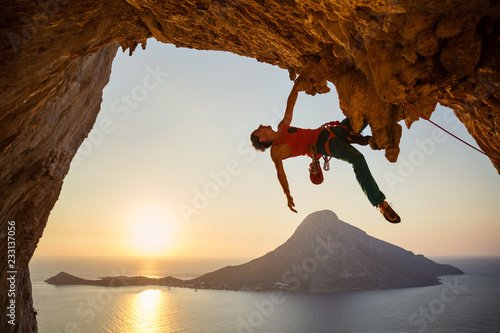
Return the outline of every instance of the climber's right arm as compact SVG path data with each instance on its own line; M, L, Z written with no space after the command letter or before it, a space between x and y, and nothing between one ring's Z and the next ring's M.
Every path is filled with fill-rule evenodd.
M284 169L282 160L290 155L290 150L288 146L284 144L280 144L271 148L271 157L275 165L277 172L277 176L281 186L287 198L287 204L291 211L296 213L298 212L294 209L295 205L292 197L290 193L289 185L287 179Z

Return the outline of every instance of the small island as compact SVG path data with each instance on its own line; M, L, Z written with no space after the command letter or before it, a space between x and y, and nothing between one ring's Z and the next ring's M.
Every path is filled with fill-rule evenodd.
M141 276L123 276L105 277L95 280L84 279L64 272L60 272L55 276L45 280L46 283L59 286L70 285L86 285L93 286L114 287L137 286L179 286L184 281L173 277L152 278Z

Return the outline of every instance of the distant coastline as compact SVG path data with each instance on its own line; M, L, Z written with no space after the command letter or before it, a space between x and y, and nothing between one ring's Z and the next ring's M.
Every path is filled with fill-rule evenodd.
M142 276L125 276L103 277L95 280L85 279L75 276L65 272L61 272L56 275L44 281L48 284L59 286L69 286L80 285L106 287L117 287L140 286L163 286L198 289L221 289L219 288L208 288L203 281L194 281L197 279L185 280L172 277L153 278ZM288 289L278 282L275 289ZM264 289L257 288L252 290L257 291L264 291ZM250 290L249 288L241 288L241 290Z
M84 279L65 272L61 272L56 275L44 281L48 284L59 286L71 286L80 285L106 287L120 287L143 286L163 286L184 288L201 289L227 290L250 291L269 291L273 290L292 291L289 285L281 282L276 282L272 288L256 287L258 288L241 287L240 289L228 288L214 288L205 284L203 281L197 281L197 279L188 280L184 280L172 277L153 278L142 276L128 276L102 277L96 280ZM427 286L442 284L439 281L435 283L429 283ZM465 273L457 273L457 275L462 275Z
M97 280L84 279L64 272L61 272L45 281L46 283L59 286L74 285L86 285L93 286L114 287L137 286L147 286L151 285L158 286L172 286L181 284L183 280L171 277L157 278L152 278L141 276L133 276L131 277L127 276L103 277Z

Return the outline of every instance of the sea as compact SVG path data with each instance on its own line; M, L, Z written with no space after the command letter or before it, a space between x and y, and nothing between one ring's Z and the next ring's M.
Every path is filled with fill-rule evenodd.
M459 333L463 332L500 333L500 257L474 258L432 258L435 262L452 264L464 271L465 275L440 277L441 285L425 287L384 290L359 290L319 293L293 293L279 290L268 292L210 290L157 286L99 287L91 286L52 286L43 281L62 271L84 278L91 279L107 276L133 276L140 275L152 277L172 276L184 279L196 277L224 266L244 263L233 258L224 260L190 259L176 260L172 259L70 258L35 257L30 264L34 306L37 313L38 328L40 333L77 332L87 333L94 332L140 333L147 332L187 332L191 333L234 332L318 333L413 332Z

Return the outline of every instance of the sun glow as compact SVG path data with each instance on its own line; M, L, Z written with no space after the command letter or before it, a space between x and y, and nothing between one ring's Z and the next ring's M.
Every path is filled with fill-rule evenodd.
M168 251L172 249L175 241L173 224L166 214L155 210L150 210L148 211L139 213L132 221L130 236L130 244L135 254L143 255L158 256L166 255Z

